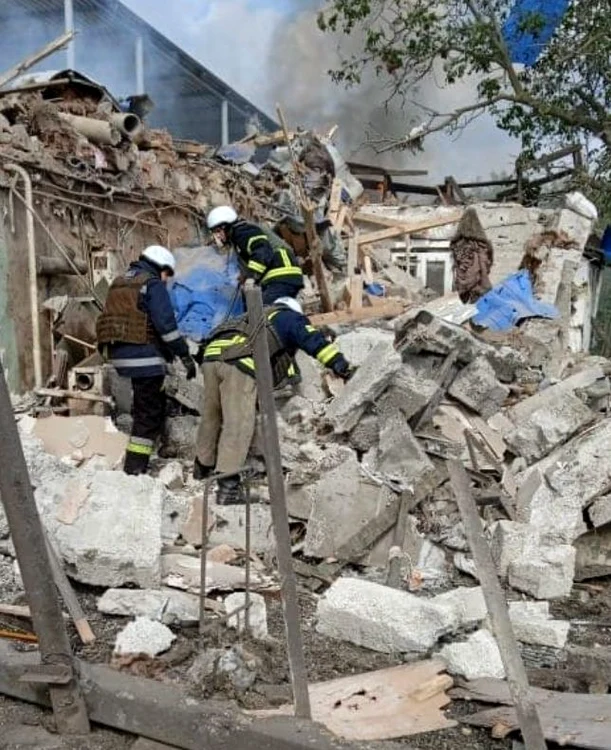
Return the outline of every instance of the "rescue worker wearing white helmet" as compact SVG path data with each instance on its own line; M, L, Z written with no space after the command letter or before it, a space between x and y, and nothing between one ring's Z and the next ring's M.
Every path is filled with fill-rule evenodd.
M287 245L283 247L274 247L263 230L258 226L241 219L231 206L220 206L210 211L207 218L207 226L212 233L218 246L231 245L235 247L238 254L243 281L251 277L261 288L264 305L272 305L279 297L296 297L304 286L303 273L293 250Z
M119 375L131 379L133 390L133 426L125 457L124 470L129 475L146 473L156 441L162 431L165 419L166 399L164 384L167 362L180 357L187 371L187 378L195 378L197 370L196 363L190 355L187 343L178 331L175 315L166 286L167 281L175 272L175 257L166 247L154 245L146 248L138 260L132 263L124 275L114 280L109 290L104 309L97 322L97 337L100 350Z
M203 479L215 472L219 474L217 504L238 504L244 502L239 471L243 469L254 433L257 398L255 367L246 316L228 321L215 329L203 347L202 368L204 379L204 397L200 424L196 440L196 456L193 475L195 479ZM294 375L295 367L294 355L300 348L343 380L349 380L355 370L323 332L310 324L298 301L291 297L276 299L274 306L266 308L268 344L275 387L279 387Z

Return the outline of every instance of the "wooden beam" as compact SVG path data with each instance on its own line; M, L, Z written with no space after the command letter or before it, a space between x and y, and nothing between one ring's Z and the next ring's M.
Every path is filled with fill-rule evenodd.
M405 302L398 300L390 300L378 306L374 307L363 307L357 310L348 310L317 314L310 316L310 321L314 326L323 325L333 325L370 320L397 317L405 312L407 306Z
M405 231L403 227L398 227L391 227L379 231L361 234L359 240L359 245L362 246L385 240L390 239L404 235Z
M75 35L74 30L69 30L30 56L25 58L12 68L0 76L0 89L32 67L52 54L61 49L73 39Z
M526 750L547 750L540 719L511 623L506 599L498 579L495 566L471 490L469 477L462 463L456 460L449 460L447 464L452 490L460 511L467 539L471 550L489 614L493 633L496 639L506 672L509 691L516 711Z
M413 233L437 227L459 222L463 214L463 210L432 218L409 222L399 220L367 213L360 211L353 216L356 221L377 224L383 226L401 229L401 233Z
M362 308L362 297L363 287L361 275L359 271L358 252L358 231L350 236L349 240L347 264L348 266L348 290L350 298L350 309L354 310Z

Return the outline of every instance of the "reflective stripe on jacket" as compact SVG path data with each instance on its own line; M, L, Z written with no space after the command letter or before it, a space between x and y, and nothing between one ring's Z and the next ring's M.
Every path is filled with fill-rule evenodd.
M233 226L231 232L231 240L236 247L243 268L247 276L252 278L263 287L273 282L282 281L291 284L297 291L304 287L303 274L293 250L288 247L274 247L265 233L257 226L241 220Z

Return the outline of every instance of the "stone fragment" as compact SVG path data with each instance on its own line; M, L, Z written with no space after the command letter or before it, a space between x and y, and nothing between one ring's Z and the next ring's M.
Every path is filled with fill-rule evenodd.
M494 370L486 358L480 357L472 362L459 372L449 388L449 394L454 398L486 419L494 415L501 407L509 394L509 388L497 380Z
M183 468L181 463L177 461L172 461L164 466L159 475L159 480L163 483L165 487L171 490L176 490L181 489L184 485Z
M376 404L376 410L379 415L386 417L391 414L401 413L407 421L424 410L437 395L439 391L439 385L433 380L424 378L408 365L404 364L395 374L388 388Z
M437 586L446 582L449 576L449 569L446 554L443 548L435 544L424 538L417 561L413 568L412 572L417 589Z
M452 324L437 317L426 311L421 311L415 316L408 315L403 319L399 319L396 330L395 345L400 352L405 362L410 363L411 355L424 353L441 355L445 356L454 351L458 354L458 361L464 364L468 364L481 354L487 351L488 347L479 341L461 326Z
M162 538L164 542L172 544L181 536L182 530L189 517L192 512L192 507L195 501L193 497L181 492L166 492L164 496L162 510ZM201 497L201 492L196 497Z
M176 554L168 554L161 557L162 578L165 585L196 593L200 592L201 568L199 558ZM206 593L215 590L231 590L245 587L245 572L243 568L209 561L206 568ZM262 584L262 579L258 571L251 571L251 581L255 584Z
M521 372L528 366L528 361L523 353L509 346L504 346L497 348L490 348L485 355L495 372L497 378L504 383L513 383Z
M167 458L183 458L193 460L195 453L195 443L196 433L198 428L199 418L192 415L184 415L166 419L164 431L162 439L163 446L160 450L160 454Z
M238 555L234 549L230 546L225 544L221 544L208 551L206 554L207 560L219 563L228 564L238 559Z
M152 620L156 620L167 625L182 624L191 624L199 621L199 597L170 588L155 590L125 589L108 589L98 600L97 607L100 612L111 615L133 617L142 617Z
M318 604L317 613L317 631L324 635L384 653L427 652L443 634L451 629L450 607L437 607L429 600L375 583L355 578L341 578L336 580Z
M268 637L267 612L265 600L263 596L255 593L250 593L249 621L249 631L255 639L264 640ZM237 592L229 595L224 601L225 609L228 616L234 611L245 605L246 601L246 594L243 592ZM245 611L241 611L235 615L228 618L227 623L228 627L236 629L240 633L244 632L246 624Z
M380 420L376 415L373 414L364 416L354 428L350 434L350 445L357 451L361 453L366 453L374 447L378 445L380 430Z
M499 575L503 578L507 577L509 566L515 561L523 557L526 549L538 547L540 541L540 537L537 531L527 524L504 520L500 520L492 526L490 542L491 552Z
M611 523L611 495L608 494L596 500L588 509L588 517L595 528L598 528L607 524Z
M505 441L514 454L521 456L531 463L542 458L592 422L596 416L575 394L559 392L557 400L548 402L543 406L530 413L528 417L523 418L517 423L512 431L504 435Z
M68 524L61 522L61 509L65 507L69 484L64 477L52 478L40 485L36 491L37 505L55 546L66 563L69 575L79 581L92 585L111 587L133 584L146 588L156 588L160 581L160 569L162 510L166 490L160 482L147 476L129 476L121 472L102 471L89 474L83 470L81 479L88 487L87 497L81 505L76 517L71 517Z
M3 750L25 750L28 748L35 750L67 750L67 747L62 736L57 734L53 734L43 727L25 724L9 726L2 726L2 741L1 746Z
M438 483L437 470L415 437L401 413L395 413L384 421L381 426L379 447L375 464L375 470L390 479L394 479L408 486L418 487L421 492L425 492L425 486L432 490Z
M525 601L509 602L509 613L513 630L517 640L526 643L560 649L565 647L570 627L570 622L553 619L549 612L549 603L545 601L529 602Z
M220 506L216 505L211 507L211 512L214 517L214 524L209 531L209 544L214 545L226 544L236 549L245 549L245 523L246 513L245 506ZM275 544L270 506L262 503L251 504L251 550L258 554L263 554L274 548Z
M169 628L157 621L151 620L145 617L139 617L134 621L128 624L117 636L113 653L119 656L144 654L152 658L170 649L176 637Z
M346 385L342 391L331 403L326 412L326 419L333 427L336 433L346 433L354 428L366 410L369 405L375 404L376 400L391 382L395 374L401 368L401 356L395 351L391 342L386 341L376 345L353 377Z
M88 415L76 417L64 417L54 415L37 421L33 434L42 441L46 452L60 458L69 457L77 452L81 460L89 459L96 455L105 458L105 468L112 469L122 460L128 440L126 436L118 431L110 419L98 416Z
M323 389L322 380L323 370L315 360L304 352L298 351L295 359L301 374L301 381L297 387L297 394L312 402L317 403L327 400Z
M10 535L10 529L8 523L1 500L0 501L0 540L8 539Z
M611 573L611 526L605 526L583 535L574 542L576 553L576 565L575 580L579 581L606 576Z
M235 689L240 692L247 690L254 684L260 664L258 659L237 643L229 649L207 649L195 659L187 674L188 679L194 684L200 687L204 685L215 684L221 680L228 678Z
M360 328L337 337L334 343L350 363L360 367L364 363L371 353L374 348L380 343L393 344L394 336L392 332L384 331L377 328Z
M361 476L359 463L353 455L333 470L323 475L319 481L303 488L305 495L311 498L312 504L305 540L304 554L309 557L325 558L336 556L341 548L356 535L362 526L380 514L390 502L395 502L396 496L388 488L374 484ZM354 559L359 559L365 553L367 548L362 548L354 551Z
M4 556L0 556L0 597L2 600L10 603L15 597L23 592L23 586L20 575L15 572L14 561L10 558Z
M576 551L572 545L558 545L554 547L529 547L522 556L510 564L508 570L508 579L511 586L532 596L537 599L560 599L568 597L572 589L575 570Z
M457 570L479 581L479 576L477 571L477 567L472 557L470 557L464 552L456 552L453 557L453 563Z
M479 624L487 618L487 608L482 589L478 587L459 587L443 594L436 596L432 601L434 605L438 607L447 608L449 617L453 625L452 629L469 628Z
M475 632L464 642L448 644L441 649L440 656L446 662L448 671L452 674L456 674L471 680L489 677L504 680L505 672L498 646L493 636L488 630L483 629Z

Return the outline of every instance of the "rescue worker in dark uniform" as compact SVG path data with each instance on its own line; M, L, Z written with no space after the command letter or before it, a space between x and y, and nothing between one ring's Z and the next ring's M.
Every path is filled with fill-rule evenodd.
M98 346L110 364L114 366L120 376L131 379L133 390L133 423L132 432L126 451L124 470L127 474L145 474L156 442L164 426L166 402L164 383L167 362L180 357L187 371L187 379L195 377L197 372L196 363L190 355L187 343L178 331L174 312L165 282L175 273L175 258L169 250L160 246L150 246L144 250L138 261L132 263L124 275L114 280L109 290L104 309L97 322Z
M222 504L235 504L244 502L239 472L244 466L254 434L257 398L254 363L251 346L247 336L247 320L245 316L230 321L218 327L204 345L202 370L204 378L204 402L196 443L196 458L194 466L194 478L202 480L214 472L231 476L219 480L217 503ZM275 300L274 306L266 308L268 341L275 388L282 385L294 373L294 356L300 348L344 380L348 380L355 370L334 345L316 328L312 326L295 299L286 297Z
M293 250L289 247L274 247L265 233L260 227L239 218L235 210L229 206L220 206L209 212L207 219L207 225L219 246L230 244L236 248L242 274L242 282L251 277L261 288L264 305L270 305L280 297L296 297L304 286L303 273Z

